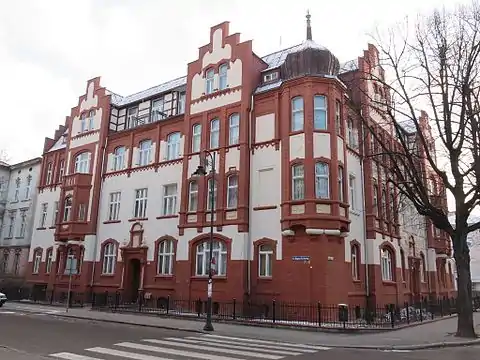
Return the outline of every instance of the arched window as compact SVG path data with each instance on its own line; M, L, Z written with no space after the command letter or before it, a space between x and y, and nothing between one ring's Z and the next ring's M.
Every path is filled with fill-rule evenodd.
M167 137L167 160L171 160L178 159L180 156L180 143L181 137L180 132L176 132L171 134Z
M219 90L223 90L227 88L227 79L228 65L226 64L224 64L219 67Z
M426 282L426 266L425 257L423 253L420 253L420 281L422 282Z
M146 166L150 164L151 159L152 141L150 140L144 140L139 143L139 147L138 152L139 150L138 165L141 166Z
M329 190L329 164L322 162L317 162L315 165L315 190L317 199L327 199L330 197Z
M210 123L210 149L215 149L219 147L221 145L219 144L220 136L219 138L220 132L220 123L219 119L213 119Z
M304 168L303 164L296 164L298 165L293 165L291 169L292 173L292 200L300 200L304 199Z
M48 249L46 255L46 264L45 273L49 274L51 271L53 260L53 251L52 249Z
M205 94L207 94L207 95L212 93L214 88L214 71L215 70L211 69L206 72L206 79L205 86L206 86L205 90Z
M318 95L314 96L314 129L317 130L327 130L328 126L327 115L327 101L326 96L321 95Z
M239 121L240 117L238 113L236 113L229 116L229 145L235 145L239 143Z
M125 158L126 148L123 146L119 146L114 150L113 169L114 171L118 171L124 169L125 167Z
M227 261L227 249L224 243L219 241L213 241L213 254L212 265L213 275L224 276L226 275ZM209 255L210 243L209 241L205 241L196 246L196 276L208 276L209 267L210 259Z
M65 198L64 208L63 221L63 222L67 222L70 221L71 217L72 205L72 198L73 197L69 196Z
M188 211L191 212L196 212L198 209L198 182L196 181L191 181L189 184L189 188L188 207Z
M207 194L208 192L207 201L207 210L212 210L212 198L213 200L213 210L217 209L216 208L217 202L217 181L212 178L210 178L207 183L208 189ZM212 181L213 183L213 190L212 187Z
M393 256L392 252L389 248L385 247L381 250L381 264L382 280L387 281L393 281L394 279L394 269Z
M78 154L75 159L75 173L81 173L85 174L89 173L90 169L90 153L88 152L83 152L79 154Z
M352 244L351 247L351 263L352 279L355 280L359 280L360 266L360 255L359 246L356 244Z
M259 277L272 277L273 252L273 250L272 246L267 244L263 244L258 247L259 274Z
M193 153L198 152L200 152L201 144L201 125L199 124L195 124L192 128L192 151Z
M172 239L168 239L160 242L158 248L157 275L173 275L174 251L174 243Z
M227 179L227 208L232 209L237 208L238 200L238 176L236 175L229 175Z
M115 273L116 258L117 257L116 250L116 245L113 243L108 243L104 246L103 253L102 270L102 274L109 275L111 275Z
M31 271L35 274L38 274L39 272L41 261L42 254L42 250L41 249L37 249L34 253L33 264L33 271Z
M304 105L303 98L299 96L294 98L291 101L291 112L292 110L291 119L291 130L294 131L299 131L303 130L304 122Z

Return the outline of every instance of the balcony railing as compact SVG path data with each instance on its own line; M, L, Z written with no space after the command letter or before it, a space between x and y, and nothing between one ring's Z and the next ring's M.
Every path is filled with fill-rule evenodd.
M64 185L65 187L86 186L90 186L91 184L92 175L90 174L77 173L69 175L68 175L64 177Z

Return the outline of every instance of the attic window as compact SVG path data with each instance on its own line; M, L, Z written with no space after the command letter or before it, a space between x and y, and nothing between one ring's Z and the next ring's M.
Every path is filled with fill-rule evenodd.
M263 80L264 83L270 82L275 80L278 79L278 73L276 70L275 72L271 72L267 74L264 75Z

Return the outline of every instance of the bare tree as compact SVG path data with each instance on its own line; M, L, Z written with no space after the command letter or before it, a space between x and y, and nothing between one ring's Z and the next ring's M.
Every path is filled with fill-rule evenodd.
M392 184L401 197L413 204L417 212L426 218L452 240L457 273L458 288L457 301L458 319L457 336L474 337L470 259L467 236L471 232L480 229L480 222L469 222L470 215L480 202L480 11L480 4L476 0L467 6L460 6L450 11L438 10L425 17L419 17L413 27L407 23L403 29L390 29L386 37L377 33L374 44L378 50L378 59L369 59L370 63L358 68L356 77L343 80L354 81L350 106L361 121L363 136L369 140L363 144L367 156L382 157L382 161L387 164L386 182ZM453 196L455 205L455 221L450 224L446 198L447 191Z

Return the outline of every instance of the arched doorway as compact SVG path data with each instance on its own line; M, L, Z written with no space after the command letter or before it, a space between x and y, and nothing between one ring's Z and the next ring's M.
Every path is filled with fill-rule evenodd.
M140 289L141 275L141 263L139 259L134 258L129 261L128 266L128 272L129 276L128 283L128 295L131 301L132 302L136 302L138 297L139 287Z

